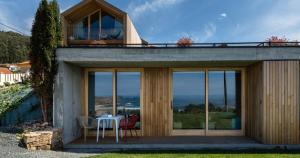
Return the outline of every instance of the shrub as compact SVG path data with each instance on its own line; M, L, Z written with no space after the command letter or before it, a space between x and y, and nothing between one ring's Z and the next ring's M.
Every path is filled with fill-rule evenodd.
M4 86L9 86L12 85L8 82L4 82Z
M190 47L193 43L192 39L187 37L182 37L184 38L180 38L177 42L177 46L182 47Z
M291 41L284 37L280 37L282 38L276 36L272 36L265 41L270 43L267 45L272 46L298 46L298 42L297 40L293 41ZM296 42L294 43L287 43L289 42Z

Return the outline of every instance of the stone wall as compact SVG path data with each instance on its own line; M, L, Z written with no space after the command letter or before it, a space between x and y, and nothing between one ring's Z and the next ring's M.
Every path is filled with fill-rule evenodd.
M54 129L46 131L28 132L24 134L23 135L22 141L27 149L30 150L54 150L61 149L62 147L62 139L61 130L57 129Z

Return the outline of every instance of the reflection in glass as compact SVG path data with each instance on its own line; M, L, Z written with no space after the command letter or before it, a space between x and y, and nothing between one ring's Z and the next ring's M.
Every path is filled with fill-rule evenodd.
M113 39L118 40L122 40L123 38L123 24L117 19L109 14L105 12L102 12L101 15L101 39L106 40L111 40Z
M100 14L99 16L100 12L98 12L94 13L94 14L90 16L90 39L94 40L98 40L100 35L100 20L99 22Z
M135 114L139 116L140 119L140 72L118 72L117 75L117 114L125 116L126 115L130 115ZM140 122L139 120L136 124L136 128L140 129Z
M90 72L88 78L88 106L89 116L94 117L100 116L106 114L113 114L113 73L111 72Z
M209 71L208 76L208 100L209 104L208 127L211 130L237 130L241 129L241 71Z
M84 18L83 20L76 24L74 28L73 27L74 31L75 40L84 40L88 39L88 17Z
M196 71L198 72L174 72L173 75L173 129L205 129L205 76L205 72Z

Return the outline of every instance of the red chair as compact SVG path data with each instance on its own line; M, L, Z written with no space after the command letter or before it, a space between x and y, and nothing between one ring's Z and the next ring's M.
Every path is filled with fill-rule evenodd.
M131 115L127 118L123 119L120 121L120 125L119 127L123 130L125 130L125 136L126 138L127 130L130 130L131 136L133 136L132 134L132 130L136 130L135 131L137 137L137 132L135 127L137 122L138 122L139 118L139 116L135 114Z

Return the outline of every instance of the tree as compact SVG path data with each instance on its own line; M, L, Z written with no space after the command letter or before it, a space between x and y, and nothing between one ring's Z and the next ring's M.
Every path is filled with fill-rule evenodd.
M22 62L28 60L29 50L29 37L13 32L8 32L0 31L0 64L9 63L15 63Z
M53 16L55 23L55 31L56 41L55 41L57 46L61 46L62 44L62 26L60 16L60 11L59 6L57 2L57 0L52 0L54 1L50 2L50 6L53 14Z
M46 122L49 120L48 114L52 111L48 109L52 108L53 100L53 86L55 78L57 71L57 67L55 50L59 42L61 37L58 33L60 28L59 15L55 12L59 12L58 5L55 1L48 3L47 0L42 0L36 13L34 22L32 28L32 36L30 40L30 46L31 50L29 55L32 66L31 67L31 77L32 87L35 93L40 99L41 103L41 107L43 115L43 121Z

